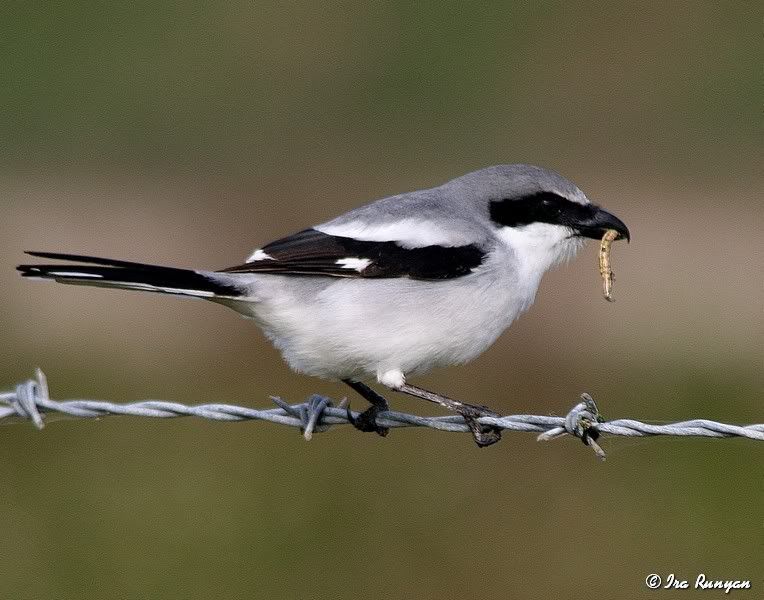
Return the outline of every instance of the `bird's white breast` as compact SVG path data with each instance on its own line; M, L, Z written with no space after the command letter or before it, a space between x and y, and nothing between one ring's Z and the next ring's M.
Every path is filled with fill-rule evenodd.
M406 374L423 372L435 367L468 362L488 348L512 321L532 303L538 283L518 275L511 251L499 245L484 264L470 275L449 280L427 281L408 279L334 279L269 275L253 276L252 286L256 288L258 301L233 303L235 309L256 319L293 369L312 375L333 378L364 378L397 369Z

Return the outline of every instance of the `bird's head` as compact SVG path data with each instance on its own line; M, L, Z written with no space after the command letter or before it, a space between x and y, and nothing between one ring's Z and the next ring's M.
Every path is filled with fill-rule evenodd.
M515 164L494 166L470 174L451 183L470 190L478 190L473 196L496 229L497 237L514 250L520 260L542 271L557 263L573 256L587 238L600 239L608 229L612 229L619 233L617 239L631 239L626 225L614 215L591 202L577 186L554 171L530 165Z

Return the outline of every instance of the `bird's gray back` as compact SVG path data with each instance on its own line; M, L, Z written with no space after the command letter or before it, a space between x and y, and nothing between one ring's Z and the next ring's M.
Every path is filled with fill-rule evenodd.
M403 221L422 222L439 229L456 245L467 243L485 243L490 240L495 226L490 219L489 204L495 200L518 199L542 192L551 192L582 203L587 201L582 192L572 183L554 171L526 164L509 164L492 166L466 174L436 187L407 192L383 198L352 210L317 227L345 226L350 224L365 223L378 227Z

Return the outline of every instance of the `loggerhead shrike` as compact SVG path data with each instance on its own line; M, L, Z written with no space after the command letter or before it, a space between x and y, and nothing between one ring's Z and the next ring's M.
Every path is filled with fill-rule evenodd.
M387 388L440 404L463 415L480 447L499 440L500 431L477 423L477 417L496 414L485 407L463 403L409 384L406 377L438 367L468 362L486 350L515 319L532 305L542 275L551 267L574 256L586 238L600 239L609 228L628 240L630 233L621 220L590 202L574 184L553 171L530 165L497 165L463 175L437 187L387 197L348 212L332 220L275 241L255 250L243 264L218 271L193 270L61 253L27 252L36 257L74 261L76 265L19 265L23 277L50 279L63 283L141 290L202 298L225 305L256 321L292 369L306 374L343 381L372 404L351 422L359 429L385 435L387 431L375 423L376 414L389 408L385 399L361 381L373 378Z

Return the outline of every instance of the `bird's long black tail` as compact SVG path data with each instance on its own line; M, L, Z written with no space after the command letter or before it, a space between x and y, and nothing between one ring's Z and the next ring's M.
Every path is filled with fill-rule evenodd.
M145 264L97 257L69 254L41 252L25 252L34 257L75 262L80 264L63 264L18 265L17 269L23 277L34 279L50 279L62 283L138 290L206 298L226 297L233 298L241 296L246 292L232 280L231 276L209 272Z

